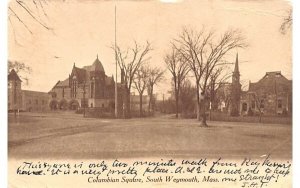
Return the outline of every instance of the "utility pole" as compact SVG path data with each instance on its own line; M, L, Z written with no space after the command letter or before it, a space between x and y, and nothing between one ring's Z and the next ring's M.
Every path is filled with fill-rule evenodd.
M17 85L16 78L14 78L14 116L16 119L17 105L17 92L16 94L17 90L16 87L17 89Z
M165 103L164 92L163 95L163 113L165 113Z
M116 62L115 69L115 78L116 76L115 84L115 118L119 117L118 116L118 93L117 89L118 91L117 86L117 44L116 39L117 41L116 36L116 4L115 7L115 62L116 60L115 64Z
M276 78L275 80L275 114L278 115L278 100L277 87Z
M86 84L84 80L83 91L83 106L84 108L83 117L85 117L86 111L86 98L85 100L86 89L85 91Z

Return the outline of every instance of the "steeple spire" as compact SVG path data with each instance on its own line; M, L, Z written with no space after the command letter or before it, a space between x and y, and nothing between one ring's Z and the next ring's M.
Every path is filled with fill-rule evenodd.
M238 60L238 52L236 55L236 60L235 64L234 73L239 73L239 69Z
M97 55L97 60L98 58L98 53Z

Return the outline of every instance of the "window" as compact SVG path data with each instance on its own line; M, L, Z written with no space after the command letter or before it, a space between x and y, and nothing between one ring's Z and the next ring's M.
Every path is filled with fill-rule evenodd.
M242 106L242 111L247 111L247 103L243 103Z
M73 78L71 89L71 97L76 98L77 90L77 81L74 79Z
M255 101L252 101L251 104L251 108L255 108Z
M282 108L282 100L280 99L279 98L277 104L278 108Z
M94 96L94 82L92 82L91 85L91 95L90 93L92 99Z
M35 102L38 106L38 99L36 99Z
M62 98L64 98L64 89L63 87L62 94Z
M28 103L29 104L31 104L31 100L29 98Z
M42 105L46 104L45 103L44 99L43 101L42 99Z

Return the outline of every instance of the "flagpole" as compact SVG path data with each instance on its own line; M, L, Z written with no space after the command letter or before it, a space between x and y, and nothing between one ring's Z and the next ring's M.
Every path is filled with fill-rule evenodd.
M118 91L117 86L117 49L116 34L116 4L115 7L115 64L116 62L115 69L115 79L116 77L115 84L115 118L119 117L118 116L118 93L117 89Z

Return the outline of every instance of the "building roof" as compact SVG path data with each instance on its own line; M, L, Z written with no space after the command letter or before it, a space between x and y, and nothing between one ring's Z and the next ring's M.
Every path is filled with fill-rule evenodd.
M56 86L57 87L68 87L69 85L69 78L68 78L63 81L58 81L58 82Z
M19 77L14 69L12 69L10 73L8 75L8 80L11 81L18 81L22 82L22 81Z
M98 75L100 72L102 76L102 72L105 76L105 84L108 85L112 85L114 84L114 80L113 76L109 77L110 76L106 76L105 73L104 68L97 55L97 57L93 64L88 66L84 66L83 68L79 68L75 66L75 63L74 63L71 75L66 79L63 81L58 81L54 86L52 89L56 87L69 87L69 80L73 78L75 76L79 84L81 84L85 82L89 82L90 77L93 76Z
M103 72L104 74L105 70L104 72L104 68L102 64L98 58L98 54L97 57L95 61L94 61L92 65L88 66L85 66L82 68L88 71L91 72L93 71L94 72Z
M93 64L92 63L91 71L105 72L102 64L98 58L98 54L97 57Z
M281 74L281 71L275 71L273 72L266 72L265 76L257 82L255 83L249 83L249 91L252 92L250 91L264 90L264 92L269 92L273 93L278 91L279 90L281 91L286 90L286 91L291 89L292 87L292 82L293 81L289 80Z
M78 81L78 83L82 83L86 80L86 76L87 74L85 69L76 67L75 64L74 62L74 64L71 76L74 76L75 75Z
M236 55L236 60L235 64L234 73L239 73L239 69L238 60L238 52Z
M35 96L49 98L49 94L46 92L37 91L27 90L22 90L22 93L26 95L27 96Z

